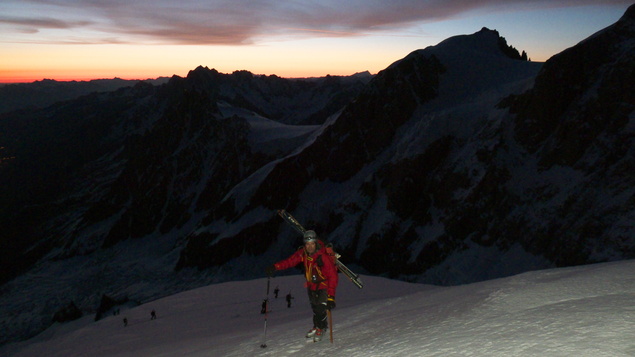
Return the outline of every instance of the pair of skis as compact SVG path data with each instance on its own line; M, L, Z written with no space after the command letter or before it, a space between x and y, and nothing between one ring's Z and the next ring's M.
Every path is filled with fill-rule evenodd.
M363 284L358 274L355 274L338 259L342 256L334 251L335 255L335 262L339 271L340 271L354 284L359 288L363 288ZM298 232L303 235L307 231L293 216L283 209L277 211L278 215L279 215L287 222Z

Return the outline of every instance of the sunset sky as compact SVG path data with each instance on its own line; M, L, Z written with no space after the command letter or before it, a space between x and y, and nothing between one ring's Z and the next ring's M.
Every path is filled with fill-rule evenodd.
M183 76L200 64L226 74L238 70L247 70L256 74L275 74L282 77L313 77L330 75L347 75L368 70L374 74L411 52L437 43L451 36L474 33L485 27L496 30L520 51L525 50L533 61L543 61L617 21L634 0L346 0L91 0L1 0L0 5L0 83L27 82L44 79L79 80L106 78L142 79L176 75Z

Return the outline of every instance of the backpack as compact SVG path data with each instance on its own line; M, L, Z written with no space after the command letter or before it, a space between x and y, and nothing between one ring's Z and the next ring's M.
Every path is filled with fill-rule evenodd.
M337 273L339 271L337 261L338 256L337 253L333 250L333 246L330 242L326 244L320 240L319 242L322 247L320 250L324 250L324 253L318 257L318 261L317 262L318 266L323 266L323 263L321 259L322 256L327 256L331 261L335 267Z

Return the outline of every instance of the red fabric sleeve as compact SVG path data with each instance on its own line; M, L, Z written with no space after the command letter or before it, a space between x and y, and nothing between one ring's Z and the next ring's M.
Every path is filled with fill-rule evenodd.
M286 259L280 261L274 264L276 270L283 270L294 267L298 264L303 261L303 249L301 248L296 251L296 252Z

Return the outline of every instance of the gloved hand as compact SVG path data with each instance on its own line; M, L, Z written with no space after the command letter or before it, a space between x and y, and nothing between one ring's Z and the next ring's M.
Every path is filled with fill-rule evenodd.
M270 277L273 276L276 271L276 269L274 265L270 265L265 268L266 275Z
M327 296L327 309L330 310L334 309L336 306L336 305L335 301L334 296Z

